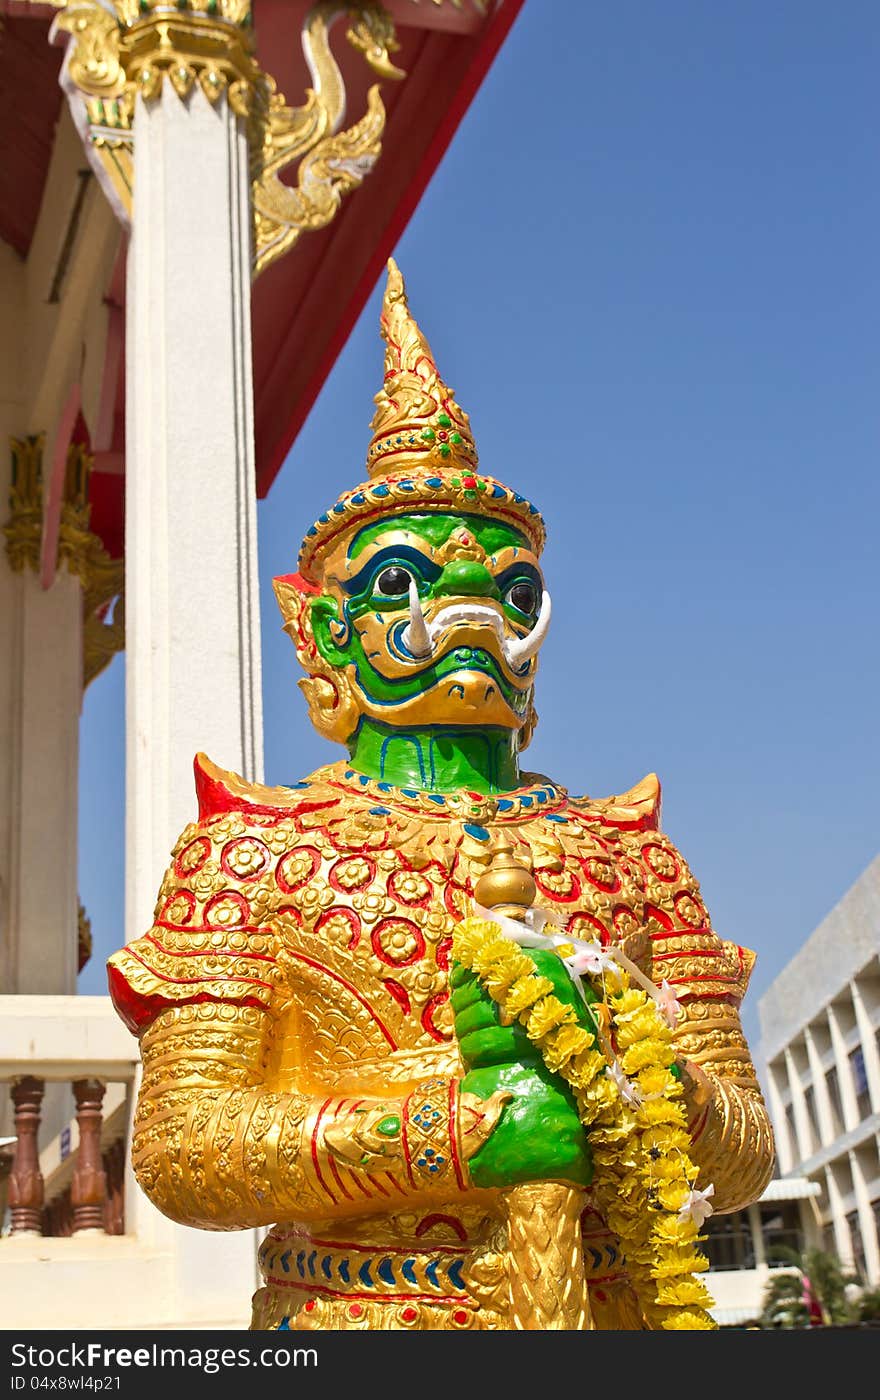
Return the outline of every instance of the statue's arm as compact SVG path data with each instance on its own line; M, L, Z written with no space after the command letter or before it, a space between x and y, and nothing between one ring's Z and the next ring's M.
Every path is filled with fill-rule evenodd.
M713 930L697 884L680 853L665 836L653 831L641 843L655 849L647 852L649 928L651 940L651 976L657 985L667 980L681 1006L674 1039L683 1082L694 1161L699 1169L699 1188L714 1184L713 1206L718 1213L741 1209L761 1196L773 1172L774 1145L771 1125L741 1022L739 1010L755 960L754 952L721 939ZM659 880L651 869L651 864L667 878Z
M272 1060L275 1032L270 1013L252 1008L207 1002L167 1009L146 1028L141 1041L143 1076L137 1106L132 1148L133 1165L141 1187L163 1213L186 1224L215 1229L268 1225L280 1219L312 1219L368 1213L408 1199L448 1199L469 1186L466 1162L486 1136L480 1123L471 1142L461 1140L471 1116L454 1080L433 1080L402 1096L355 1100L321 1092L274 1091L266 1085L267 1064ZM430 1137L421 1130L430 1116Z
M216 860L217 830L202 822L184 831L159 894L153 928L109 959L110 990L118 1011L140 1038L143 1073L137 1102L132 1147L133 1168L145 1193L163 1213L183 1223L217 1230L261 1226L286 1218L309 1219L368 1213L407 1201L447 1199L472 1187L467 1164L496 1122L502 1108L461 1093L457 1078L432 1079L382 1097L346 1098L326 1089L307 1067L280 1075L281 1048L296 1041L296 1011L281 963L278 940L269 920L258 922L259 908L228 884L217 894Z

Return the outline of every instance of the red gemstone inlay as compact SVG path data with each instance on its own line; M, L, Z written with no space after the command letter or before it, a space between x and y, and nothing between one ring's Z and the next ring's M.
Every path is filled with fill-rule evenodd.
M457 1309L453 1312L452 1321L458 1325L463 1325L467 1323L468 1319L468 1314L466 1310L462 1309Z
M417 1310L411 1307L407 1307L403 1311L401 1316L403 1321L409 1323L416 1321L418 1316Z
M361 1305L357 1303L352 1303L348 1308L349 1315L352 1319L356 1319L360 1318L363 1312L363 1309Z
M315 1311L316 1303L313 1299L306 1302L304 1306L304 1311L309 1312Z

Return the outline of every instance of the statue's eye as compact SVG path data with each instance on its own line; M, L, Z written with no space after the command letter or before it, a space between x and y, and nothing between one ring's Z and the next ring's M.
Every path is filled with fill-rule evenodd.
M529 615L536 612L538 600L536 587L532 582L518 581L511 586L506 595L506 601L523 614Z
M412 576L408 570L398 566L390 566L382 571L378 576L374 585L374 591L383 596L394 597L407 594Z

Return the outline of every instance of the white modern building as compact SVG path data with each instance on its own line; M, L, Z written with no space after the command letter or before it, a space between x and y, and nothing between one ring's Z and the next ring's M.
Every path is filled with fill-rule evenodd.
M758 1003L761 1028L758 1065L775 1130L779 1165L783 1178L802 1176L819 1188L815 1203L821 1232L818 1242L871 1287L880 1283L880 860L879 854L811 935Z

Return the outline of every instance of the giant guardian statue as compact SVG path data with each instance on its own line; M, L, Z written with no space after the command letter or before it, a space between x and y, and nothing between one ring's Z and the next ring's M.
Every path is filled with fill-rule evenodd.
M343 494L306 533L296 572L276 580L276 598L306 677L301 683L314 726L349 754L290 787L256 786L196 756L197 817L176 843L149 931L109 959L110 988L117 1010L140 1039L143 1069L132 1148L139 1185L167 1217L204 1230L270 1227L261 1249L262 1286L253 1298L254 1329L701 1329L713 1326L700 1243L705 1218L755 1202L772 1174L772 1133L738 1014L755 955L715 934L695 877L659 824L660 786L653 774L619 796L589 799L519 765L535 724L534 680L552 606L540 563L545 527L535 505L480 467L468 417L440 377L429 345L409 312L402 277L390 262L381 322L386 351L364 481Z

